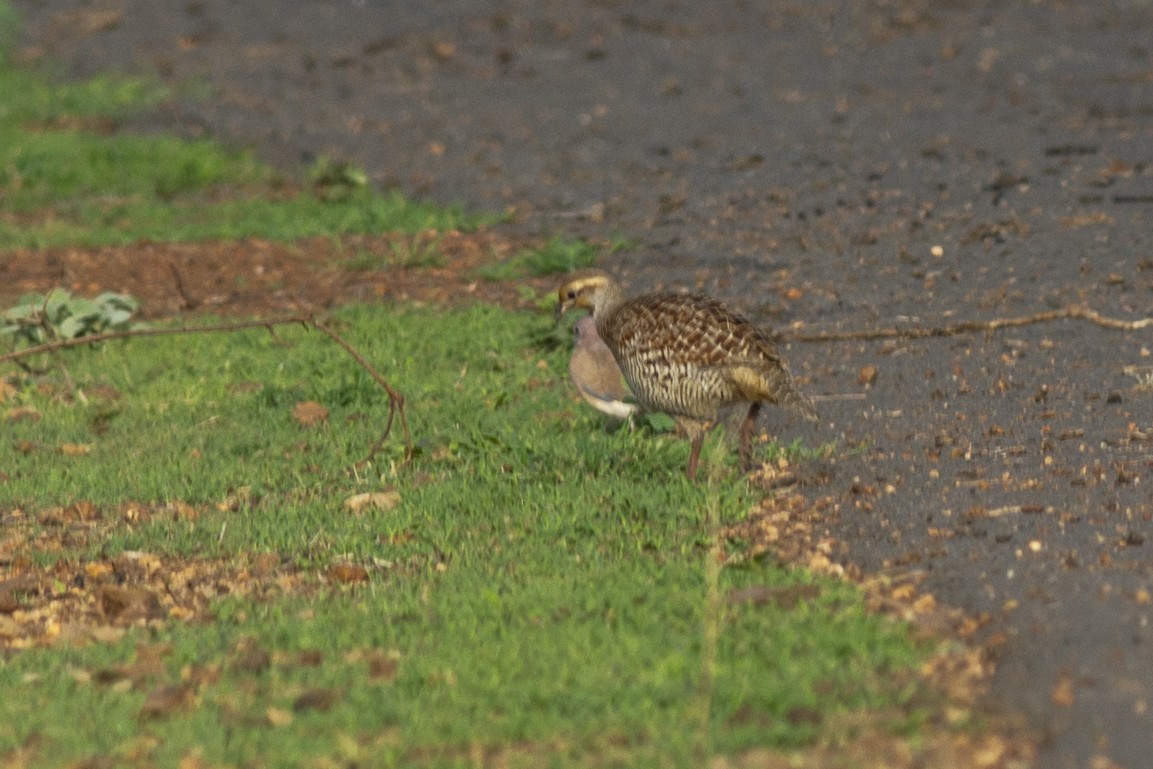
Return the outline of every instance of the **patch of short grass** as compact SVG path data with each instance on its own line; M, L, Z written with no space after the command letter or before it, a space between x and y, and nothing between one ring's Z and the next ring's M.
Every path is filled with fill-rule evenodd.
M383 254L377 250L358 250L349 258L343 261L343 266L351 270L364 271L372 271L392 269L410 269L442 266L445 262L442 246L442 240L437 233L423 233L406 237L398 237L393 239L383 247Z
M397 191L349 201L327 202L302 193L282 199L263 197L208 201L140 202L121 200L56 205L30 226L19 225L6 231L0 223L0 247L42 247L67 243L85 245L125 245L146 240L172 242L184 242L255 237L287 241L344 234L413 233L432 230L472 227L481 220L461 214L458 210L410 201Z
M912 655L893 643L893 630L856 612L851 588L825 585L819 598L795 610L765 609L735 612L721 628L716 675L704 710L699 689L702 579L697 572L649 558L634 565L620 558L611 565L571 564L562 571L509 577L499 563L480 571L458 568L416 579L390 578L371 591L255 606L225 603L215 624L133 638L130 642L67 652L25 651L0 669L0 750L6 751L37 734L33 765L57 766L95 757L124 756L126 764L176 765L181 758L198 752L210 765L241 765L259 755L267 765L325 765L356 745L368 766L463 766L476 754L525 754L520 766L699 766L708 744L725 753L757 746L803 746L843 710L890 706L893 694L880 678L911 663ZM98 682L118 666L132 666L139 644L170 644L162 670L133 688ZM184 679L199 681L195 701L141 725L140 711L151 690ZM726 577L726 586L784 580L788 577L768 568ZM257 671L237 664L245 646L270 651L269 668ZM322 712L298 705L303 694L315 691L332 694L332 707Z
M137 551L179 560L214 558L243 562L254 553L272 554L281 568L317 575L312 590L279 600L235 599L222 587L210 621L169 621L132 631L119 642L16 652L0 666L0 756L21 753L29 766L54 766L109 756L126 765L174 765L192 755L211 765L260 765L471 766L702 766L711 754L798 746L827 735L845 714L867 710L902 711L916 692L908 673L921 656L901 625L865 613L854 588L755 560L717 569L713 530L744 516L755 499L733 472L718 483L694 485L682 478L688 446L674 435L624 429L613 431L568 388L564 349L548 350L534 342L548 319L481 306L438 313L395 306L358 306L340 311L337 326L405 395L417 454L407 467L398 433L370 465L358 464L386 421L388 403L376 385L324 336L301 329L141 339L73 351L64 357L72 385L58 373L25 378L4 408L20 410L0 439L0 515L29 522L28 537L6 545L15 560L83 562ZM40 552L38 511L84 500L101 512L101 527L77 531L63 551ZM793 607L726 603L731 588L816 585ZM198 514L121 520L120 504L182 502ZM349 511L342 502L355 493L388 489L401 495L392 509ZM162 648L162 664L141 680L107 675L151 649ZM145 703L159 687L183 684L190 693L177 707L149 716ZM364 566L370 577L364 585L326 584L327 568L344 561ZM328 407L328 420L307 428L293 419L293 406L306 399ZM267 651L267 665L243 664L245 648Z
M0 66L7 65L12 50L18 37L20 26L20 20L18 15L7 0L0 0Z
M477 270L477 276L484 280L501 281L561 274L591 267L595 262L600 250L597 245L583 240L575 240L560 238L554 238L538 249L526 249L500 262L483 266Z
M306 180L294 181L257 162L249 153L225 148L210 140L188 141L171 137L134 135L116 130L123 118L171 96L163 87L145 80L104 77L77 83L58 84L35 72L9 64L0 56L0 248L33 248L60 245L123 245L143 240L186 241L256 237L284 240L344 234L371 234L391 231L413 233L431 229L467 228L483 221L454 209L413 202L396 192L379 194L366 185L332 187L327 170L348 165L326 163Z

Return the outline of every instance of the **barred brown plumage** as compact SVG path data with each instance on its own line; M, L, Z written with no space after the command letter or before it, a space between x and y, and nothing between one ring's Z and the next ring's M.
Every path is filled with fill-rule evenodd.
M747 466L752 431L762 403L772 403L791 408L811 420L818 418L813 404L797 389L770 336L750 321L711 298L700 294L654 293L627 299L618 283L605 273L596 270L571 279L558 290L557 317L573 308L590 308L599 336L611 351L642 410L664 412L673 417L689 437L691 448L686 473L695 478L704 434L722 406L738 403L751 404L739 430L741 462Z

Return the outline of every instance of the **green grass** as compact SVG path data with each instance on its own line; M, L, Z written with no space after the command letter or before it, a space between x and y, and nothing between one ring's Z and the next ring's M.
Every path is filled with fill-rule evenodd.
M286 241L342 234L376 234L386 232L417 233L428 229L469 228L479 221L453 210L410 201L395 192L352 202L329 203L303 194L282 200L258 199L237 199L218 202L196 201L176 202L120 200L88 201L61 205L53 213L9 227L0 222L0 248L39 247L68 243L79 245L126 245L144 240L178 242L257 237Z
M595 262L599 249L596 245L582 240L569 240L561 238L554 238L539 249L526 249L501 262L479 268L476 275L482 279L496 281L535 277L541 277L571 272L592 266Z
M0 0L0 66L6 66L9 60L11 52L19 35L20 21L18 15L6 0Z
M164 767L197 750L209 764L239 764L258 754L266 767L356 760L366 766L471 766L476 750L504 753L523 766L699 766L704 752L733 753L752 746L795 747L813 740L843 713L901 705L913 693L894 684L920 657L900 625L866 614L851 586L819 580L817 596L794 609L725 605L729 588L814 581L760 561L729 567L710 578L712 529L743 516L753 499L733 473L716 485L690 485L681 475L688 447L674 435L606 429L598 414L578 403L566 384L564 351L546 352L533 341L547 319L480 306L443 313L388 307L351 307L340 313L345 333L407 396L417 455L411 466L392 473L404 450L396 436L373 467L352 469L379 434L388 408L382 393L326 337L301 330L145 339L75 351L66 358L71 378L87 400L64 397L63 379L27 381L15 404L37 408L41 419L8 423L0 449L0 514L91 500L112 522L106 532L62 553L15 552L39 562L112 557L125 551L242 561L250 553L275 552L293 569L318 573L341 558L369 565L374 578L362 588L321 587L307 595L263 602L222 598L209 625L172 621L115 644L21 652L0 666L0 756L36 735L33 765L48 766L140 750ZM178 683L181 669L221 668L186 711L143 724L136 718L150 685L128 689L89 682L88 675L129 661L140 643L173 645L160 682ZM115 506L124 501L184 501L202 512L194 521L160 515L144 523L116 522ZM270 710L291 712L295 698L311 687L337 691L340 699L329 711L295 713L290 724L272 727L262 721ZM397 488L402 501L392 510L352 515L341 504L352 493ZM244 638L280 658L266 673L236 671L230 663ZM291 419L293 404L315 398L331 410L327 424L305 429ZM363 657L374 650L396 658L395 677L370 679ZM303 649L320 653L316 666L292 663ZM88 454L62 456L63 444L87 444ZM216 504L244 488L237 510Z
M187 141L165 136L142 136L114 132L115 126L127 116L172 95L158 85L144 80L101 78L78 83L56 84L26 69L5 66L0 60L0 183L0 248L70 245L124 245L142 240L185 241L258 237L290 241L307 237L472 227L484 220L455 210L409 201L398 193L377 194L365 185L330 186L330 168L345 168L345 178L358 178L342 164L319 164L310 183L293 183L244 153L227 149L211 141Z
M358 250L349 258L343 261L343 265L346 269L361 271L372 271L398 268L407 269L444 266L445 260L440 236L427 237L424 233L405 238L397 238L382 247L378 247L371 250Z

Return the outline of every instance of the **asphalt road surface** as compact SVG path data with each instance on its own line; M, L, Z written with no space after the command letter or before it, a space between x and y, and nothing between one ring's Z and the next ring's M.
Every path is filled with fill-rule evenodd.
M639 246L604 259L635 290L686 284L723 297L776 327L852 331L1021 316L1080 304L1124 320L1153 315L1153 0L846 0L841 2L552 0L285 0L239 3L228 0L15 0L29 24L26 42L76 76L110 68L205 84L211 97L178 104L151 119L154 127L251 146L264 158L292 168L324 155L356 162L379 184L480 210L511 210L518 231L629 239ZM939 599L988 620L981 633L998 658L991 704L1024 715L1041 740L1038 767L1153 767L1153 584L1153 329L1108 328L1081 320L1058 321L929 339L792 343L784 353L807 393L827 396L816 428L770 414L769 430L863 448L838 462L831 486L845 501L828 520L829 532L849 545L843 558L869 571L916 572Z

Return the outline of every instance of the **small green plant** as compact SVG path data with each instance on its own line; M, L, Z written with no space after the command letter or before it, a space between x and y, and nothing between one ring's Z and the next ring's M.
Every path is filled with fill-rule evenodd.
M1143 366L1127 366L1124 370L1126 374L1130 375L1136 379L1135 390L1145 392L1153 391L1153 367Z
M308 174L315 195L322 200L333 202L340 202L369 194L368 175L363 169L349 162L343 161L335 161L322 157L314 165Z
M495 281L539 277L570 272L590 267L594 264L600 249L597 245L581 240L567 240L560 238L554 238L541 248L533 250L523 250L504 261L480 268L477 273L481 279Z
M107 331L126 330L139 305L136 299L128 295L106 292L93 299L75 296L63 289L55 288L47 294L32 293L24 295L15 306L0 314L0 337L12 339L12 346L42 344L56 340L81 338Z
M571 241L555 238L538 251L529 252L526 256L525 262L530 274L535 277L540 277L574 271L592 266L600 249L595 245L582 240Z
M641 244L639 240L617 233L612 236L607 245L607 249L609 253L616 253L622 251L628 251L638 249Z
M442 265L444 261L441 246L442 241L441 237L426 238L418 235L409 238L397 239L391 243L386 261L388 266L402 268L434 267Z
M421 233L410 236L398 236L393 238L384 246L383 251L375 251L364 249L358 249L353 256L343 261L343 266L349 269L361 271L375 271L393 268L404 269L441 266L445 263L442 250L442 238L436 234Z

